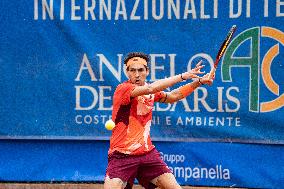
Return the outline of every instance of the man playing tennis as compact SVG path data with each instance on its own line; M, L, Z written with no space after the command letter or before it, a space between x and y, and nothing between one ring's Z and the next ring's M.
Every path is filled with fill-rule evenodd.
M190 94L198 87L203 84L211 85L213 81L207 74L200 78L197 74L203 74L200 69L204 67L200 61L193 70L167 78L158 80L150 84L145 82L146 78L149 74L149 58L147 54L134 52L127 55L124 61L126 65L126 69L129 80L117 86L116 90L113 97L113 107L112 118L116 125L112 132L110 142L110 146L108 154L108 163L104 186L105 189L116 189L131 188L136 177L138 181L145 189L157 188L156 187L168 189L180 189L181 187L177 182L174 176L164 161L160 158L160 154L155 148L151 141L150 134L150 130L153 106L154 102L169 103L173 103L181 99L186 97ZM193 79L197 78L196 80L169 92L164 92L165 89L185 80Z

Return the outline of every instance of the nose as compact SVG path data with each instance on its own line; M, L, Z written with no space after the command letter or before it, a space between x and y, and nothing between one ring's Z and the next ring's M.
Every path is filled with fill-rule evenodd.
M139 71L137 69L135 72L135 77L139 77Z

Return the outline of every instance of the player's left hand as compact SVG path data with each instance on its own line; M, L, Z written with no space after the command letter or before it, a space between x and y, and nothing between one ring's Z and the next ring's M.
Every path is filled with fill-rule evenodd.
M196 78L200 78L201 77L197 75L202 74L203 74L205 73L200 70L205 66L203 64L202 66L202 61L203 60L199 61L197 65L195 66L196 67L187 72L182 73L182 77L184 80Z

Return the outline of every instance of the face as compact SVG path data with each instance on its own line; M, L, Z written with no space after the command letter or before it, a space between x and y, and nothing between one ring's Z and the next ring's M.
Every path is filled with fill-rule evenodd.
M144 64L148 65L145 59L138 57L133 57L135 58L131 58L127 63L129 65L128 68L127 73L128 77L132 83L141 86L143 86L145 83L146 78L149 74L149 70L147 69L146 68Z

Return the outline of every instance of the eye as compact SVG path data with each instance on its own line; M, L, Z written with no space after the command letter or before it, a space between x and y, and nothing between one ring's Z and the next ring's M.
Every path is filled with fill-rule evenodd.
M140 72L140 73L145 71L145 68L141 68L137 69L132 68L130 69L129 70L129 71L134 73L135 72L137 71Z

